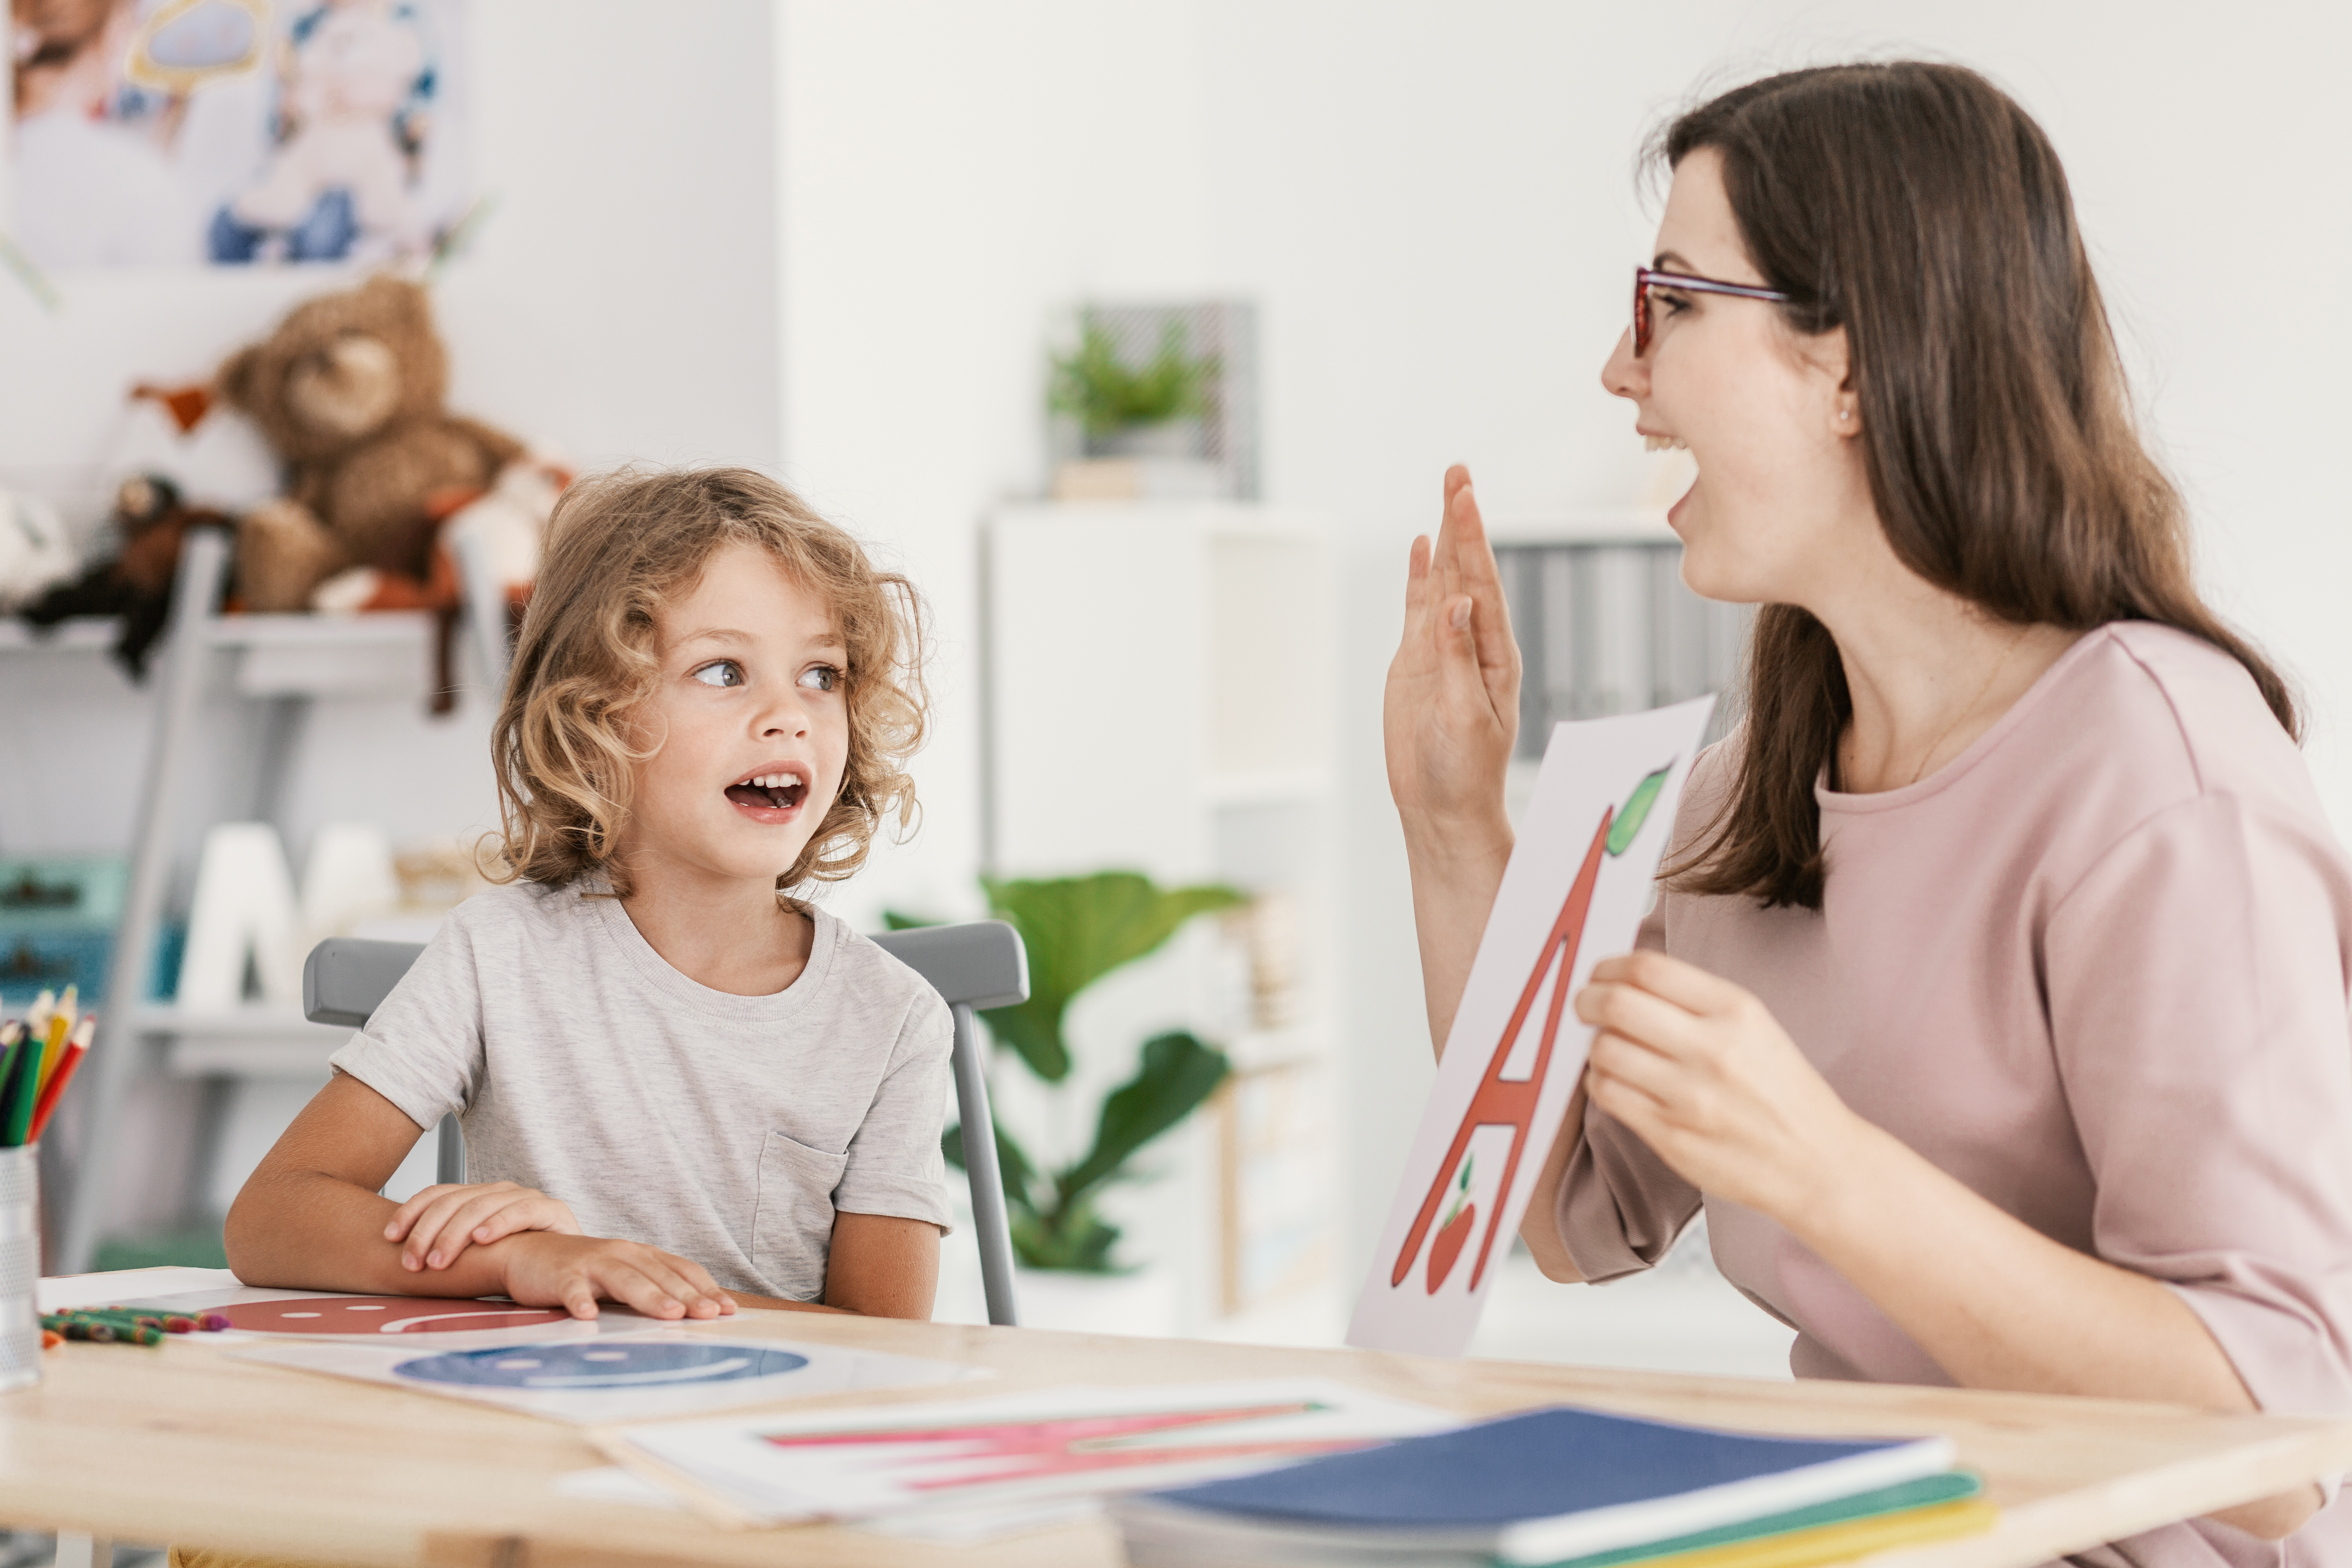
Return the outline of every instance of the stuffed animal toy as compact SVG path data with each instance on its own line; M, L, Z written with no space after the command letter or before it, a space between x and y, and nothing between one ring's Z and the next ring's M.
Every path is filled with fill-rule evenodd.
M72 575L77 564L72 541L54 509L33 498L0 491L0 613L34 600L56 583Z
M436 531L454 494L488 490L501 468L524 452L519 440L444 409L448 366L421 287L382 275L352 290L316 299L295 309L268 339L235 355L221 367L216 383L225 400L251 417L286 468L283 497L247 513L239 524L237 588L244 608L256 612L307 609L320 583L354 565L425 583L430 578Z
M74 582L58 584L21 611L25 620L41 629L74 616L120 616L121 623L113 651L135 681L144 677L148 655L166 625L185 531L194 526L229 527L230 519L220 512L186 507L173 480L158 475L137 475L124 480L118 490L113 522L122 546L117 556L96 564Z

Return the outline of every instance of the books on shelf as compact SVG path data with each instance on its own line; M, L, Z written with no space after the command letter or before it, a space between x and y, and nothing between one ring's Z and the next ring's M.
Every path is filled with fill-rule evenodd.
M1951 1470L1952 1447L1946 1439L1831 1440L1737 1433L1568 1408L1540 1410L1273 1469L1128 1499L1111 1510L1135 1568L1379 1563L1450 1568L1495 1563L1581 1568L1804 1568L1892 1546L1982 1531L1996 1516L1974 1477Z

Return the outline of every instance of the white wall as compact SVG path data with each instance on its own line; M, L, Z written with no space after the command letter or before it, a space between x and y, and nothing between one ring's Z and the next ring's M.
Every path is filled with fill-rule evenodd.
M775 465L780 451L773 18L768 0L478 0L470 8L475 157L483 189L498 202L473 250L447 267L435 293L453 365L452 406L561 449L589 468L634 458ZM57 278L66 308L48 317L13 280L0 276L0 482L95 507L102 489L97 465L133 381L200 378L299 299L356 280L339 269L224 270L176 273L83 272ZM414 691L317 702L287 786L286 829L298 861L319 821L354 818L383 823L396 842L456 836L493 823L486 703L472 698L445 721L424 717L422 661ZM149 698L93 653L37 652L0 662L0 740L17 756L32 736L57 739L77 787L47 787L14 762L0 773L0 854L127 850L148 723ZM111 1182L120 1226L164 1219L179 1203L188 1095L156 1085L132 1105L128 1168ZM216 695L196 776L180 784L184 882L201 822L249 813L251 712ZM297 1080L245 1085L229 1116L214 1195L229 1194L311 1088Z
M2042 119L2068 163L2087 233L2138 374L2152 437L2190 492L2216 599L2293 668L2314 700L2313 764L2337 820L2352 825L2352 620L2338 608L2352 556L2345 500L2321 459L2352 414L2339 365L2351 343L2339 260L2352 249L2351 128L2331 108L2351 29L2337 6L2255 4L2221 16L2184 5L1698 0L1671 12L1512 0L1472 5L1246 0L976 7L934 1L853 6L787 3L783 43L787 470L823 500L900 549L940 605L945 698L924 837L884 868L876 886L950 905L974 861L975 737L969 689L971 521L995 495L1038 483L1038 338L1045 312L1086 294L1243 292L1261 301L1268 499L1328 509L1349 529L1343 587L1350 925L1341 933L1353 1063L1352 1240L1367 1250L1429 1075L1398 838L1378 763L1377 688L1392 640L1405 541L1430 523L1444 464L1470 461L1491 514L1528 520L1635 499L1645 476L1625 415L1596 385L1652 223L1634 195L1633 153L1643 134L1694 91L1780 67L1861 54L1928 53L1987 68ZM2303 281L2261 279L2266 262L2299 268Z

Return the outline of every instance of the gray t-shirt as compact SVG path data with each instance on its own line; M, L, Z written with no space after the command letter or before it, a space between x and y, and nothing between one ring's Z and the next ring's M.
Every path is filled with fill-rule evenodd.
M821 1297L835 1211L908 1217L949 1226L940 1143L952 1043L950 1016L936 991L908 967L820 910L806 970L783 992L741 996L703 987L664 962L615 900L578 885L557 889L524 884L482 892L458 907L333 1066L378 1091L424 1129L452 1110L461 1113L471 1182L512 1181L565 1201L587 1234L641 1241L700 1262L723 1287L810 1301Z

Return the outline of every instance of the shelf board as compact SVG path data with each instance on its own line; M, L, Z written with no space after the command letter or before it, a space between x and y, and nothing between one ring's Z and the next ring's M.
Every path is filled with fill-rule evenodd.
M352 1032L348 1026L314 1024L303 1017L298 1006L263 1002L243 1004L226 1009L190 1009L169 1004L151 1004L132 1009L131 1023L135 1033L147 1037L306 1041L345 1037Z
M420 610L393 610L347 614L300 613L222 616L210 624L205 641L214 647L323 647L422 646L432 634L432 614ZM120 619L112 616L79 616L65 620L44 634L12 617L0 620L0 651L103 650L112 647Z
M68 618L46 630L37 630L14 616L0 620L0 651L84 651L110 649L117 635L118 618L106 616L79 616Z
M432 632L432 614L420 610L394 610L347 614L243 614L220 616L210 625L206 640L210 646L225 647L284 647L305 648L404 646L422 646Z

